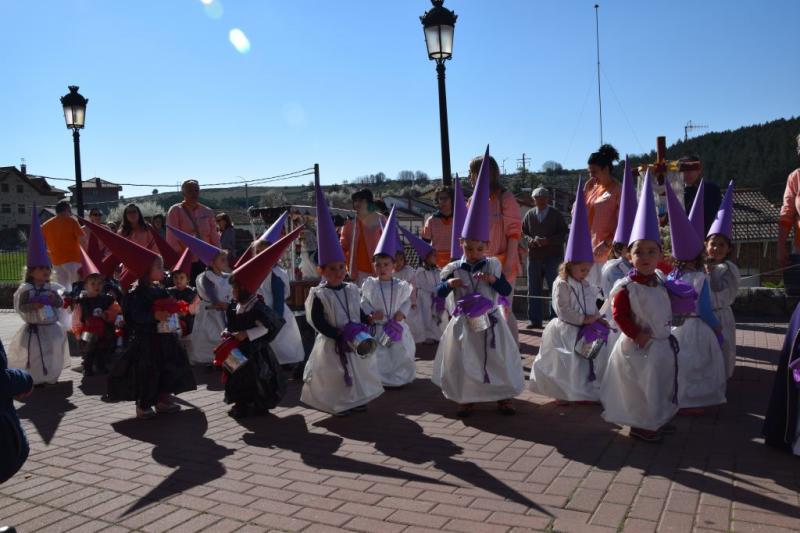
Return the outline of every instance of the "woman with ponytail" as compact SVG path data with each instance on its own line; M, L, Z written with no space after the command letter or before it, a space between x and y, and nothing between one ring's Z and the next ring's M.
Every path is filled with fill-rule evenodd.
M588 170L590 178L587 182L584 189L594 257L594 265L588 279L593 286L600 286L602 266L607 261L618 220L621 197L621 185L612 175L614 162L619 159L619 152L610 144L604 144L595 152L591 154L588 160Z

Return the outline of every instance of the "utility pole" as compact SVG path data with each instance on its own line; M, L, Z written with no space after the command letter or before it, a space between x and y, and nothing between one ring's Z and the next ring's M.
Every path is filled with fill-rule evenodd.
M524 179L528 174L527 170L527 166L532 160L524 153L523 153L521 158L516 160L520 165L521 172ZM533 187L533 177L531 174L529 184L532 189Z
M600 140L600 144L603 145L603 129L602 106L601 89L600 66L600 52L599 29L599 4L594 4L596 19L596 45L597 67L598 100L599 110L599 120Z

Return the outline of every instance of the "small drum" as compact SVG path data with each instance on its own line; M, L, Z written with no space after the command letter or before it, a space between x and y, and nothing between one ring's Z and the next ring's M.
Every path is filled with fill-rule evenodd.
M239 368L247 361L247 357L243 354L239 348L233 348L229 353L223 363L223 367L227 370L232 374Z
M95 342L98 340L98 336L94 333L89 331L83 331L80 336L80 340L82 341L90 344Z
M598 356L600 351L607 342L603 339L596 339L593 341L589 342L582 338L580 338L577 342L574 349L575 354L580 357L589 360L593 360Z
M57 319L56 311L54 309L51 305L43 305L41 308L35 311L36 315L38 321L43 323L56 321Z
M377 337L377 343L383 347L388 348L392 346L394 342L388 334L381 327L381 330Z
M491 322L488 313L474 317L466 317L471 330L476 333L482 332L491 328Z
M373 354L377 348L377 343L375 339L367 333L363 331L356 334L355 338L348 342L351 350L362 358L366 358Z
M166 321L160 321L157 326L157 333L180 333L180 322L177 314L171 314Z

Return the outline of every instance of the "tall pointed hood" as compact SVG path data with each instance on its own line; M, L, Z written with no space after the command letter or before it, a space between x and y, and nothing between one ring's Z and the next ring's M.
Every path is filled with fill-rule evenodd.
M671 186L667 183L665 187L667 202L667 208L671 239L672 255L675 259L683 261L689 261L694 259L703 251L703 242L701 238L687 216L683 207L675 195Z
M207 266L210 266L218 255L224 251L224 250L171 226L167 225L167 227L184 245L190 249L195 256Z
M345 262L344 252L340 244L339 237L337 233L323 192L317 177L315 175L315 187L317 226L318 258L318 264L322 267L328 264L338 262Z
M466 217L467 209L466 203L461 186L461 180L456 176L454 183L454 195L452 217L451 240L451 259L458 259L462 257L463 251L459 241Z
M99 239L90 231L88 233L88 241L87 252L89 256L95 264L99 266L102 261L103 253L101 248Z
M394 258L398 250L402 249L398 237L396 208L393 206L385 225L382 228L381 236L373 255L383 254Z
M129 269L135 272L137 276L143 276L149 273L154 261L160 256L148 249L115 233L103 226L98 225L87 220L81 220L106 246L113 255Z
M490 180L489 145L487 145L466 217L462 231L461 236L465 239L488 242L489 238L489 204Z
M81 256L81 266L79 272L80 279L84 279L88 276L94 274L101 274L98 268L88 253L83 247L84 246L79 245L80 252Z
M288 220L289 213L287 209L269 228L268 227L259 238L259 240L265 241L271 244L277 242L281 237L287 218Z
M734 210L733 199L733 181L730 181L725 194L722 199L721 206L709 230L707 237L717 234L722 235L732 241L733 240L732 231L733 214Z
M637 201L632 168L626 155L624 174L622 184L621 201L619 211L619 216L613 242L628 243L633 226L637 208Z
M415 235L410 231L402 226L398 226L400 231L415 251L419 257L420 261L424 261L427 256L434 252L434 249L432 245Z
M114 255L110 253L104 257L98 266L101 274L104 278L112 278L114 275L116 270L120 263L120 261Z
M191 276L191 252L188 247L184 251L177 262L173 266L170 270L171 272L175 272L179 271L184 272L187 276Z
M38 208L34 202L31 212L31 221L27 247L27 268L40 267L51 267L52 264L47 251L47 247L44 239L38 214Z
M588 221L588 217L583 188L583 179L579 178L575 202L573 208L573 216L566 247L565 256L565 261L576 263L579 262L594 262L590 231Z
M252 294L255 294L259 287L291 243L299 236L304 226L300 226L273 244L268 248L255 256L237 268L232 272L232 276L240 287L245 289Z
M688 216L688 218L701 240L703 240L705 236L704 204L704 180L701 180L698 186L696 194Z
M181 257L181 253L174 249L158 231L152 226L148 224L148 228L164 261L164 266L167 271L171 270Z
M655 201L649 168L645 174L644 183L640 195L632 230L628 241L629 245L638 240L651 240L661 245L658 217L655 205Z

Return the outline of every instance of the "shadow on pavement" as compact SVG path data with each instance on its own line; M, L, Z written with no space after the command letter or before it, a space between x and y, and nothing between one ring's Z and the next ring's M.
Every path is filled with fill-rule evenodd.
M157 463L175 470L149 492L134 503L124 514L128 514L197 486L201 486L225 475L226 469L221 460L235 452L204 436L208 428L208 421L205 414L196 407L171 414L160 415L151 420L128 419L111 424L116 432L129 438L153 444L152 457Z
M358 474L386 477L444 485L449 485L431 477L427 477L380 465L361 461L342 456L335 455L344 440L340 437L323 433L309 431L304 417L300 415L291 415L282 419L269 414L261 417L250 417L240 421L241 425L251 432L243 435L243 441L248 445L265 448L276 448L292 451L299 454L303 463L314 468L333 470ZM370 424L364 413L352 416L353 421L359 419L361 424Z
M17 412L20 418L30 420L45 444L49 445L66 413L77 408L68 398L73 395L73 382L69 381L34 389L33 394L22 400L23 406Z

